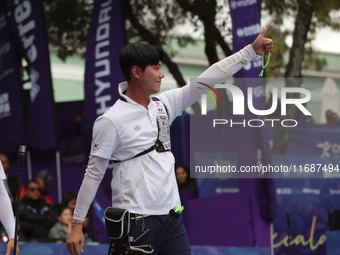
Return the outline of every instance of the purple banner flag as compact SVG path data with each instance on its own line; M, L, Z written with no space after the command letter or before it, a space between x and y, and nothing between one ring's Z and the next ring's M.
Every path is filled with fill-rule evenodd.
M56 135L53 92L48 47L46 36L46 31L44 25L43 9L41 0L14 0L12 9L11 20L16 41L22 56L27 62L29 69L30 80L32 85L30 92L30 101L28 104L27 129L28 127L28 145L32 148L39 150L56 149Z
M261 25L260 21L261 17L261 6L262 0L229 0L230 13L232 20L233 51L236 52L243 48L245 46L253 42L258 35L261 31ZM261 57L259 57L244 66L242 70L235 74L234 77L250 78L251 77L258 77L261 70Z
M17 152L20 145L26 144L25 137L25 131L23 122L23 118L21 102L21 84L19 76L19 72L17 62L18 59L14 48L9 26L5 3L5 1L0 1L0 135L0 150L7 153Z
M229 4L232 21L233 51L236 52L254 41L261 31L261 8L262 0L228 0ZM238 148L239 164L252 166L260 164L271 164L271 159L269 145L269 141L267 133L267 129L264 127L257 129L246 127L237 130L238 136L243 138L240 142ZM259 75L262 69L262 57L258 56L256 59L244 65L242 69L234 75L235 79L235 85L241 89L246 98L248 95L248 87L252 88L253 105L255 109L262 110L266 109L265 98L264 79L260 78ZM256 180L249 180L246 186L251 185L257 186L257 190L259 197L257 198L261 217L266 220L271 220L277 216L277 210L274 189L274 183L272 179L260 179ZM244 116L235 116L235 119L241 121L241 119L250 120L255 118L263 120L263 116L256 116L250 112L247 106L245 105L246 110ZM254 182L252 185L250 182Z
M109 108L110 108L119 97L118 88L118 83L124 81L119 65L119 55L120 51L124 45L124 22L122 4L122 0L99 0L94 2L91 20L88 35L86 53L85 76L85 113L88 129L92 133L93 124L96 118L102 114ZM105 189L110 189L110 183L105 182L100 185L97 194L101 194L96 197L95 201L94 222L93 228L94 232L101 242L107 242L107 238L105 235L105 227L102 223L102 212L98 208L104 209L111 204L104 203L105 200L110 201L110 193L105 192Z
M91 22L89 29L86 53L85 80L85 112L89 130L92 131L93 123L97 117L105 112L119 98L118 89L118 83L124 81L119 65L119 54L121 49L124 45L124 23L122 5L122 1L102 0L94 1Z

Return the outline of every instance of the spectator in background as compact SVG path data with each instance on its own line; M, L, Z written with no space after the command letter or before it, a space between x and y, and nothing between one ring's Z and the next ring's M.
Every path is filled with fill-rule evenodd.
M41 170L38 174L36 178L36 182L38 183L40 191L40 198L44 199L50 206L53 206L54 204L52 196L48 193L48 190L51 185L53 181L53 177L49 170ZM22 185L20 194L20 198L21 200L24 196L25 187L23 186Z
M24 197L21 201L19 209L20 228L19 237L21 241L32 241L47 238L50 228L55 224L56 220L55 214L52 208L44 199L40 198L41 194L39 185L36 180L29 180L24 186L25 188Z
M73 212L75 208L76 200L77 197L75 193L71 192L67 192L63 194L62 198L62 202L55 207L55 212L56 210L57 216L61 208L65 208L66 207L70 209L73 216ZM91 240L91 236L90 221L90 213L88 213L83 224L83 233L87 240Z
M337 113L334 112L330 110L327 110L325 114L326 116L326 118L327 124L332 125L336 124L340 124L340 119Z
M2 163L3 167L6 177L5 181L4 179L4 184L9 196L13 207L13 204L17 195L18 189L18 181L16 177L11 174L10 175L9 169L10 163L9 165L9 160L6 154L2 153L0 153L0 160Z
M40 198L46 199L45 200L46 202L52 206L54 205L52 196L51 196L48 192L49 187L51 186L53 181L53 177L50 171L48 170L41 170L38 174L36 178L36 180L38 183L40 188L41 194Z
M190 172L188 167L184 165L178 165L175 170L176 178L179 190L179 191L184 190L197 190L196 180L191 178L190 177Z
M68 192L64 193L62 197L62 201L61 206L63 207L67 207L71 209L72 213L73 213L75 206L76 202L76 198L77 198L75 193L71 192Z
M65 192L62 197L62 201L61 203L54 206L54 208L57 216L60 210L61 209L66 207L70 209L72 213L72 216L75 207L76 199L76 195L72 192Z
M48 234L49 239L50 238L57 239L61 239L65 241L70 231L71 226L72 214L73 214L72 210L68 207L59 207L57 213L57 222L50 230Z

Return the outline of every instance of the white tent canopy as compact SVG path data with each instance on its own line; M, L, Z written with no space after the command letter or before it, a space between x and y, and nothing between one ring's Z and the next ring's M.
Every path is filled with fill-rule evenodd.
M323 86L320 92L322 97L322 101L321 116L320 123L327 123L326 119L325 114L327 110L330 110L340 115L340 108L339 99L340 93L338 88L333 78L329 77L325 79L325 81Z

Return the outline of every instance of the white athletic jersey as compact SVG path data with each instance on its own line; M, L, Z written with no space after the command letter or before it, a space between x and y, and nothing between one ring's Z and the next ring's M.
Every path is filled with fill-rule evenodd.
M175 160L171 151L161 152L152 151L139 157L132 158L136 155L150 148L156 142L158 131L157 132L156 108L155 104L150 97L147 109L125 96L123 92L127 89L128 84L124 82L119 85L119 92L124 101L120 99L106 112L95 121L93 129L93 136L90 157L82 185L79 191L73 218L83 221L100 183L105 173L109 160L118 160L123 161L114 164L111 183L112 193L112 207L127 208L132 213L156 215L166 215L174 205L180 205L180 201L174 169ZM229 63L223 67L217 63L211 66L197 78L182 88L174 89L166 91L157 96L167 109L170 123L186 109L199 99L204 92L196 87L206 88L198 82L208 83L211 78L211 85L222 83L229 77L241 69L242 65L255 58L256 54L249 44L237 53L241 57L235 58L235 54L229 57L233 65Z
M6 179L6 176L4 171L3 166L0 160L0 180L2 180Z
M14 239L15 229L15 224L14 217L12 209L12 205L9 196L5 187L4 181L6 177L1 160L0 162L0 213L0 220L4 227L10 239Z
M113 206L121 208L126 208L135 213L156 215L167 214L174 205L180 205L180 202L176 180L174 172L174 165L175 161L171 151L159 152L154 150L144 155L134 158L134 156L150 148L155 142L158 134L157 117L157 111L155 102L150 100L148 109L136 103L122 93L127 90L127 83L125 82L119 85L120 96L127 101L118 100L109 110L96 120L94 127L91 155L113 160L122 160L122 162L114 163L113 176L111 184L112 192L112 202ZM180 89L177 89L161 93L158 97L167 108L171 124L176 117L182 114L182 93Z

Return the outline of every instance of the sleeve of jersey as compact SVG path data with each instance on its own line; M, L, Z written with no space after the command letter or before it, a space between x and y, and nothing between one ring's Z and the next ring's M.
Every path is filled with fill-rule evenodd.
M92 156L90 156L82 184L80 188L77 196L76 205L74 212L73 218L80 221L84 221L90 206L97 192L97 190L102 180L108 165L109 161L108 159Z
M6 179L6 176L4 171L3 166L0 160L0 180L2 180Z
M207 90L210 90L208 86L214 87L214 84L220 84L224 83L226 79L233 75L241 69L243 65L258 57L250 44L242 49L238 52L228 57L223 59L216 63L212 65L200 75L196 78L192 80L188 84L181 88L182 92L182 106L184 110L200 99L201 95Z
M10 199L7 193L3 180L0 180L0 220L4 227L10 239L14 239L15 229L15 222L11 204Z
M110 159L112 154L116 149L118 145L119 141L116 130L116 128L114 125L109 119L104 116L99 116L96 120L93 127L93 131L90 156L91 155L101 157L103 158Z

